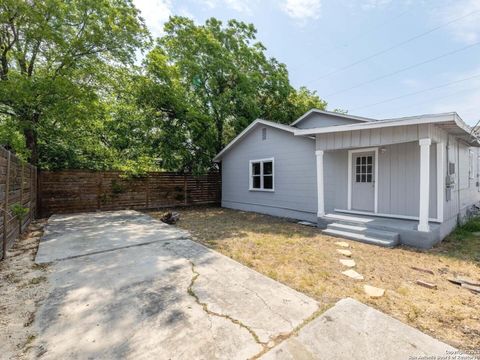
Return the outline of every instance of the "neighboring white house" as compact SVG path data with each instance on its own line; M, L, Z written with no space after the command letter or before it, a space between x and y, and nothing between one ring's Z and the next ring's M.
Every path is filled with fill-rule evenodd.
M223 149L214 160L221 163L222 175L222 206L232 208L316 222L329 234L385 246L393 246L400 243L427 249L442 240L458 223L468 216L480 200L480 155L478 138L456 113L425 115L393 119L377 120L313 109L288 126L264 120L256 120Z

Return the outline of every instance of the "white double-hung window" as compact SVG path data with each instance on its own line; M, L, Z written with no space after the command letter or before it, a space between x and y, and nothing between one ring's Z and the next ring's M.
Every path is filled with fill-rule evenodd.
M250 177L249 190L256 191L274 191L274 158L251 160L249 164L250 166Z

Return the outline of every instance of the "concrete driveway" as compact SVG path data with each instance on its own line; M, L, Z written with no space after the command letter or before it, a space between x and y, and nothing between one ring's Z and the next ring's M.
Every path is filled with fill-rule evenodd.
M188 239L188 234L135 211L121 211L51 217L35 261L41 263L54 261L49 281L53 289L35 318L39 333L37 343L45 359L75 358L80 359L108 359L121 358L144 359L244 359L251 358L277 343L318 310L317 302L232 260Z
M50 293L38 312L35 322L39 335L34 343L43 359L246 359L257 357L268 359L407 359L414 355L443 355L455 349L352 299L343 300L322 315L312 319L318 312L318 302L191 240L188 233L132 210L73 215L54 216L50 219L36 258L37 263L52 262L49 278Z

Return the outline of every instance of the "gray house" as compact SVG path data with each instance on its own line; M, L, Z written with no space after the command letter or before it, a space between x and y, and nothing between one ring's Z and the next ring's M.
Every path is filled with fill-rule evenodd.
M394 246L400 243L428 249L449 234L458 223L470 215L480 201L480 156L478 139L456 113L448 113L378 120L312 109L289 126L263 120L256 120L223 149L214 160L221 163L222 175L222 207L237 209L315 222L328 234L385 246Z

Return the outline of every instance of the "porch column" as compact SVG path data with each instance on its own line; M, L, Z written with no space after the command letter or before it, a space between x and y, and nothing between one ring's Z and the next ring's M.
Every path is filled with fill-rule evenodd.
M317 178L317 194L318 204L317 217L322 217L325 215L324 204L324 176L323 159L324 151L322 150L315 151L316 156Z
M431 138L419 139L420 151L420 191L419 214L419 221L418 230L423 232L427 232L430 230L428 221L429 217L429 204L430 182L430 152Z

